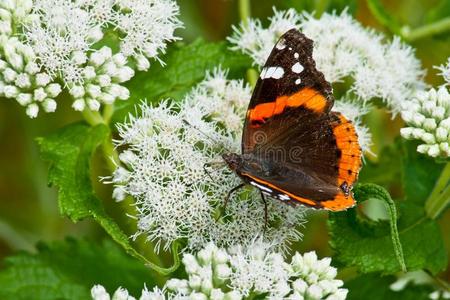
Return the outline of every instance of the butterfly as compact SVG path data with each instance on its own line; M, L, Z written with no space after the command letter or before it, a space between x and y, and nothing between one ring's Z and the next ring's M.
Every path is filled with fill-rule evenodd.
M301 204L313 208L340 211L354 206L355 201L351 192L362 164L361 159L362 153L354 125L340 113L331 111L334 101L331 85L325 79L323 74L316 69L313 53L313 41L296 29L291 29L284 34L275 45L259 76L247 110L242 137L242 154L228 153L222 155L229 168L242 178L243 183L230 191L228 198L235 191L245 185L249 184L259 189L263 198L267 195L292 205Z

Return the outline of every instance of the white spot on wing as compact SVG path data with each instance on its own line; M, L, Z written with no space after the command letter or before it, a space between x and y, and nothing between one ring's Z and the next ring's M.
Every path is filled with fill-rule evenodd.
M290 200L290 197L284 194L280 194L279 197L280 200L285 201L286 201Z
M304 69L304 67L298 62L292 66L292 71L295 73L299 73L303 71Z
M281 50L285 48L286 47L284 39L282 39L276 44L276 48L279 50Z
M297 53L295 53L294 56L297 60L299 58L299 54Z
M281 67L270 67L268 68L263 68L262 73L261 71L260 78L263 79L269 78L280 79L284 74L284 69Z
M262 191L264 192L271 193L272 193L272 190L269 188L259 184L253 181L251 181L250 184L256 187Z
M295 84L297 84L297 85L301 83L301 79L300 78L295 80Z

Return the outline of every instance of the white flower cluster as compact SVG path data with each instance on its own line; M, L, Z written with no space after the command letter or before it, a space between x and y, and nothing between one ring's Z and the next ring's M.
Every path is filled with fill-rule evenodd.
M124 288L120 287L115 291L111 298L110 294L106 290L103 286L99 285L95 285L91 290L91 296L93 300L133 300L137 299L130 295L128 291ZM155 287L153 291L149 291L146 287L142 290L141 298L140 296L139 300L166 300L165 295L163 291Z
M376 98L382 98L394 114L401 112L401 103L410 98L414 91L424 86L422 79L424 75L419 60L415 58L413 49L400 42L399 38L395 38L390 42L383 42L384 36L371 30L366 29L345 11L341 15L324 13L318 20L308 14L298 14L294 9L284 11L275 11L268 28L263 28L259 20L249 20L249 26L234 27L234 35L228 39L234 45L233 49L242 51L250 55L258 66L263 66L273 46L280 36L288 30L294 28L301 30L306 36L314 41L314 49L313 54L318 69L324 73L326 79L333 83L340 82L347 78L352 78L352 83L349 89L357 98L366 101Z
M0 1L0 97L11 98L16 99L19 104L25 107L27 115L33 118L36 117L41 107L47 112L53 112L56 108L56 101L54 100L61 92L61 86L57 83L52 82L50 75L41 69L35 62L37 57L33 48L23 43L19 38L14 35L16 29L14 25L19 22L26 24L32 21L33 17L31 13L32 5L32 0L16 1L10 0Z
M27 114L31 117L37 117L40 105L46 112L53 112L56 108L55 98L61 91L61 86L55 82L62 82L74 99L73 108L77 110L84 110L86 106L91 110L98 111L102 104L111 104L118 99L127 100L130 92L120 84L134 77L135 70L147 70L150 66L150 59L157 59L158 54L165 51L166 43L177 39L174 35L174 30L182 26L177 18L178 6L174 0L75 0L6 0L0 2L0 69L5 75L0 76L0 96L16 99L19 103L27 107ZM113 32L120 41L120 49L116 52L107 46L99 47L105 43L105 31Z
M420 140L424 143L417 147L417 151L428 155L432 157L450 157L450 94L446 88L442 85L437 91L433 88L427 92L423 91L417 93L413 99L404 103L403 107L404 111L400 114L409 127L401 128L401 134L403 138Z
M250 98L249 89L241 81L225 80L223 72L218 71L210 75L178 105L165 100L157 106L141 105L142 113L140 117L130 116L130 120L118 127L120 138L116 145L128 148L120 153L120 159L125 167L119 167L114 174L112 180L115 186L114 197L119 201L129 194L135 198L138 212L138 235L143 234L156 243L157 249L162 243L167 249L173 241L186 238L189 248L197 249L212 241L221 246L229 246L238 244L247 245L256 235L264 233L265 223L264 205L257 190L237 192L230 199L225 212L221 212L227 193L242 182L225 165L221 155L224 150L238 152L240 142L241 126L245 108L241 105ZM298 240L301 236L295 227L304 223L304 210L286 205L275 199L268 199L268 222L264 237L284 248L290 240ZM209 171L205 172L205 164L220 165L207 167Z
M348 290L342 287L343 281L335 279L337 273L335 268L330 266L331 258L318 259L315 252L309 252L302 255L296 252L290 263L285 260L281 253L271 251L269 246L257 240L252 246L245 250L239 247L227 251L218 247L211 243L199 251L197 255L185 254L182 260L188 279L170 279L166 284L163 290L156 289L150 292L145 288L140 299L172 299L176 300L199 299L229 300L250 299L263 296L268 299L307 299L314 300L318 299L337 300L346 298ZM110 299L105 297L99 297L106 293L102 287L97 286L92 289L92 296L94 300ZM120 289L115 292L129 297L116 298L112 299L130 299L126 290Z

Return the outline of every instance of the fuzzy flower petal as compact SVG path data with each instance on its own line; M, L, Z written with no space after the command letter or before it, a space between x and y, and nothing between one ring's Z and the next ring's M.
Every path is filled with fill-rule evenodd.
M245 245L251 242L255 235L262 234L265 224L264 206L257 191L252 190L235 193L228 203L226 212L221 212L227 193L240 183L240 179L226 167L221 156L224 150L238 152L240 142L241 126L245 111L243 103L250 98L250 89L240 81L227 80L224 73L218 70L211 74L190 93L180 105L165 101L156 106L141 105L141 117L130 116L129 121L119 126L120 139L117 144L128 148L120 154L120 159L126 167L119 168L115 173L112 180L116 187L114 195L120 200L127 194L135 198L138 211L138 235L143 234L150 240L155 241L158 248L161 244L167 249L173 241L182 238L187 239L189 248L197 249L212 241L221 246L229 246L239 244ZM289 241L298 240L301 236L295 226L304 223L304 209L291 207L271 198L268 202L268 227L264 235L267 240L275 242L282 247L287 246Z
M450 84L450 56L447 60L446 64L441 65L436 67L434 67L442 72L438 74L441 75L445 81L447 85Z
M148 58L155 58L159 52L164 52L166 48L166 42L169 41L179 40L174 35L175 29L180 28L182 23L177 19L179 9L175 1L169 0L117 0L117 5L119 12L116 16L115 22L117 29L126 35L120 43L121 52L128 56L134 56L137 60L142 59L142 55Z

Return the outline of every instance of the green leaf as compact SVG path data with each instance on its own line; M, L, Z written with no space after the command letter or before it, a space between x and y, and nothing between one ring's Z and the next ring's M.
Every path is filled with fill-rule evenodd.
M68 239L63 242L55 242L47 245L42 243L38 245L38 254L33 254L22 252L5 259L6 268L0 272L0 299L10 299L19 300L23 299L46 300L60 299L81 300L90 299L90 290L94 284L101 284L111 293L121 286L127 288L133 295L138 296L146 283L148 287L153 285L152 274L141 262L128 256L110 240L102 243L93 243L83 240L77 241L73 239Z
M449 16L450 14L450 1L446 0L442 0L436 4L433 8L429 9L426 13L426 23L430 23L438 21Z
M396 277L392 276L382 276L379 274L369 274L360 276L350 281L346 282L345 287L349 289L349 293L346 300L358 300L362 299L369 300L384 300L388 299L405 300L429 300L428 294L433 291L427 286L408 285L402 291L392 291L389 287L392 283L396 281Z
M379 272L385 274L393 274L402 270L398 262L398 253L394 250L391 234L392 229L387 221L373 221L357 213L357 209L353 208L346 211L330 215L328 222L331 237L330 246L335 250L337 262L348 267L354 266L362 273ZM398 204L399 217L398 222L399 239L403 249L403 254L408 272L424 268L434 274L444 269L447 264L447 258L439 226L435 221L426 218L422 207L406 201ZM356 186L355 191L355 197L359 203L371 199L379 199L381 195L365 193Z
M47 137L38 139L41 151L42 158L50 163L49 174L49 184L57 186L59 194L58 199L61 213L75 222L88 217L93 217L106 231L113 239L124 247L129 252L138 256L132 248L126 235L119 227L106 213L101 202L95 194L91 183L90 166L90 161L95 149L110 135L109 128L104 125L99 125L93 128L83 124L79 123L70 125Z
M113 121L118 122L123 120L131 112L135 112L135 106L141 101L146 100L150 102L156 102L162 99L169 98L179 100L206 76L206 72L211 71L215 68L221 66L223 70L230 70L230 78L245 78L245 73L247 68L251 67L251 61L249 57L237 51L231 51L228 44L224 42L216 43L209 43L199 39L189 45L181 44L176 44L171 46L166 54L161 59L165 62L165 67L155 62L150 68L148 72L139 72L127 85L131 93L131 98L123 102L117 103Z
M76 222L85 218L91 217L102 226L107 233L131 255L142 260L150 267L163 274L167 274L173 272L179 265L178 248L178 244L174 243L172 248L172 252L174 260L173 266L166 269L159 266L153 263L137 252L131 245L128 237L121 229L118 225L105 211L102 202L95 194L91 183L90 162L95 149L106 140L110 138L110 132L108 127L101 124L93 128L81 123L70 125L47 137L37 139L41 149L41 154L44 160L50 162L49 177L49 184L57 186L59 191L58 201L61 213Z
M388 186L390 185L394 186L401 185L400 179L402 172L402 155L400 152L401 148L397 143L384 147L378 155L378 160L375 162L368 160L365 163L359 175L359 182L368 182L384 186Z
M403 151L402 162L402 176L403 188L406 200L423 206L423 204L430 194L435 184L441 173L444 166L443 164L438 164L431 158L423 154L418 153L416 149L417 147L417 143L403 140L401 146Z

